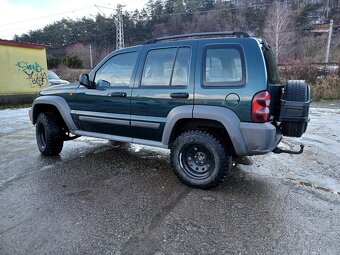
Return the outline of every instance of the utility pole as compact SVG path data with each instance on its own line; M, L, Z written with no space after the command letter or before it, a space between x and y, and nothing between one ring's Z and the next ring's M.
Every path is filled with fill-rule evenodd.
M329 9L330 0L327 0L326 14L326 19L328 20L329 13L330 7Z
M116 21L116 49L124 48L124 35L123 24L123 20L122 7L124 7L120 4L117 4Z
M93 67L93 63L92 52L92 48L91 44L89 44L90 56L90 64L91 70Z
M329 30L328 39L327 45L326 56L325 62L328 63L329 61L329 55L331 40L332 33L333 27L333 20L330 20Z

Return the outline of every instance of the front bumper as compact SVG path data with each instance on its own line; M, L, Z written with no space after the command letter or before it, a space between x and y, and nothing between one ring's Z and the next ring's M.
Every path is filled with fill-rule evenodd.
M32 108L29 108L28 113L29 118L32 123L33 123L33 113Z
M269 123L252 123L240 122L240 128L248 155L256 155L265 154L272 151L278 145L282 138L281 130L277 128L273 125Z

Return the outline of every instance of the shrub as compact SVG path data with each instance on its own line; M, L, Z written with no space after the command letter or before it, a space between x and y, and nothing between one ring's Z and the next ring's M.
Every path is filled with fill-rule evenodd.
M336 73L330 73L327 75L320 81L315 85L312 86L313 96L313 100L318 100L322 99L327 100L340 99L340 79L338 74Z
M67 67L72 68L83 68L83 63L79 56L75 55L70 55L72 56L67 56L64 58L64 62Z
M289 80L305 80L310 84L316 84L319 76L324 75L325 71L324 70L319 68L317 65L308 63L300 62L293 62L293 63L281 66L280 67L280 74L282 79L286 81Z
M62 59L57 57L49 57L51 58L47 58L47 65L48 69L51 69L56 68L62 63Z
M340 79L339 75L340 69L331 71L333 70L328 69L324 66L316 64L305 63L301 62L295 62L288 65L280 66L280 71L281 77L285 82L288 80L306 80L311 87L313 96L313 100L317 101L321 99L328 100L336 99L340 99Z

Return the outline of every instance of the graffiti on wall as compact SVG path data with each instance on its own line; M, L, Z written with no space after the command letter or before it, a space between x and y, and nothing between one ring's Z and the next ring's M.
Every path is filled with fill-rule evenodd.
M33 87L37 86L41 87L46 84L47 80L47 75L45 70L38 62L30 63L23 61L18 61L16 65L19 69L19 71L23 72L27 77L31 86Z

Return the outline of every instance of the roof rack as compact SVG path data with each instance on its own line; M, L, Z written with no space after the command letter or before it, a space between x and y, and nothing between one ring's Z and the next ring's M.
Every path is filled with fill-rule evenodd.
M238 32L229 31L225 32L212 32L198 33L194 33L188 34L178 35L163 37L155 38L148 41L143 44L152 44L161 41L179 39L183 38L198 37L204 37L223 36L231 36L241 38L246 37L250 37L250 35L248 33L244 32Z

